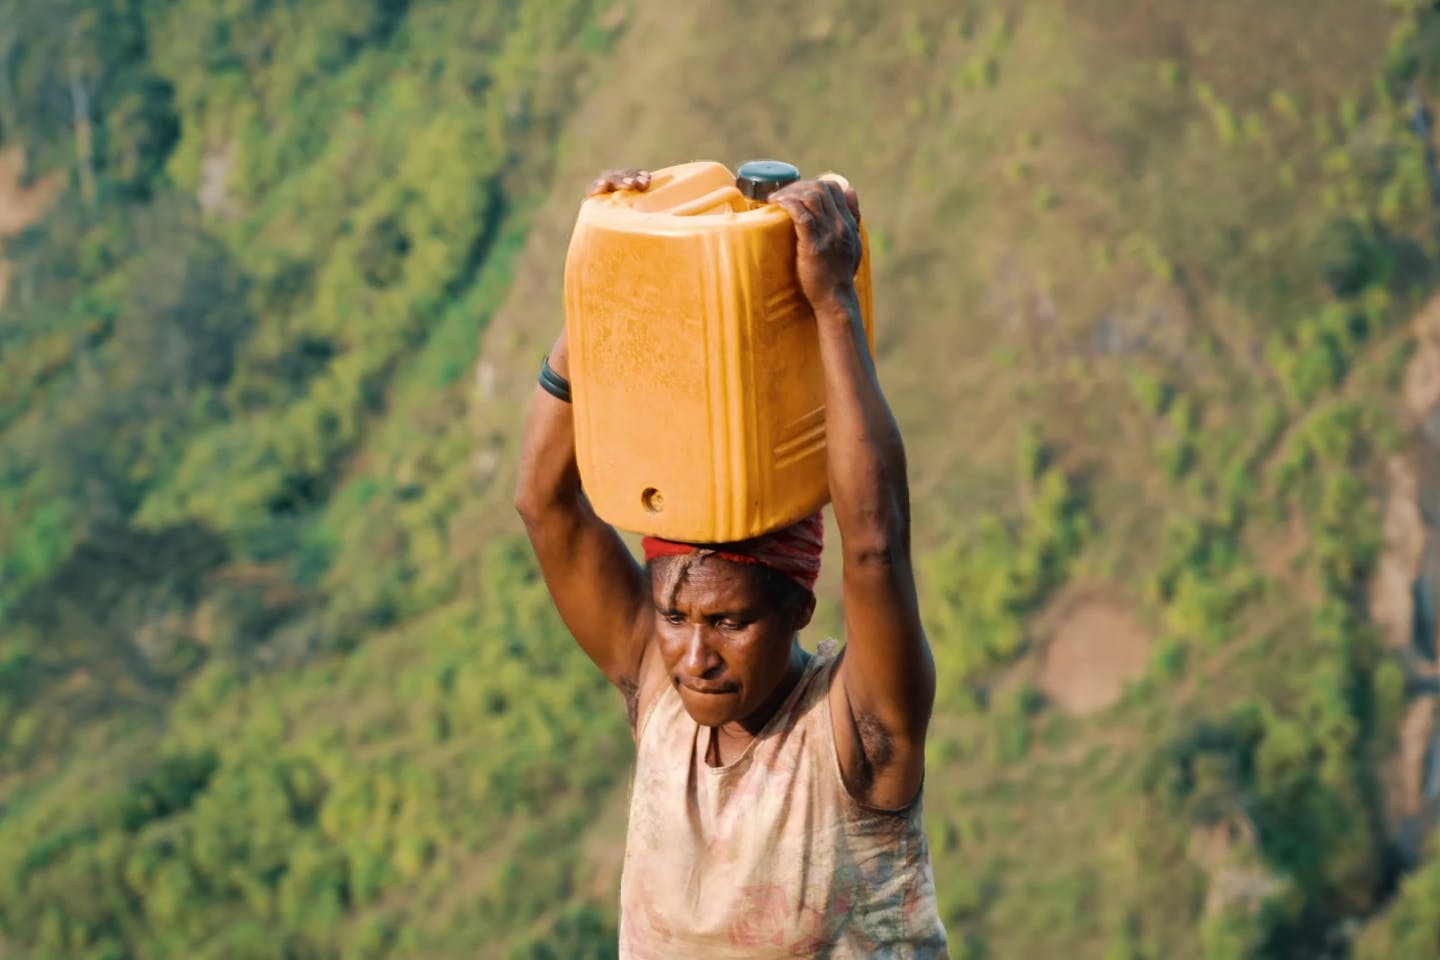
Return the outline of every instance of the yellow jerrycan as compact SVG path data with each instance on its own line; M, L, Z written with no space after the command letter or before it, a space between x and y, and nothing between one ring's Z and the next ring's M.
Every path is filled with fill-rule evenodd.
M723 542L750 538L798 520L827 503L824 385L814 315L796 280L796 231L786 211L765 200L773 190L800 177L795 167L776 161L753 161L734 174L718 162L692 162L654 171L648 191L618 191L589 198L580 209L565 263L565 300L578 465L586 494L599 517L622 529L686 542ZM868 244L855 280L870 348L874 352Z

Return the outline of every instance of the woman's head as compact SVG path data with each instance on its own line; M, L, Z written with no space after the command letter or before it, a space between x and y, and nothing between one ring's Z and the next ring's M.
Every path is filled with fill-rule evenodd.
M668 673L690 715L698 722L712 727L753 717L767 705L789 672L796 633L808 624L814 609L813 585L818 574L824 526L818 513L781 530L742 543L698 545L647 538L643 544L650 573L660 652Z
M746 719L766 705L788 673L796 633L808 623L814 611L814 595L798 583L765 566L725 559L708 551L683 555L659 557L650 562L658 648L669 676L690 716L702 725L715 726Z

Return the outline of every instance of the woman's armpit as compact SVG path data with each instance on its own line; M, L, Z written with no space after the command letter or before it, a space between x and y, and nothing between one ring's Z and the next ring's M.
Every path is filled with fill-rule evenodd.
M621 686L621 691L626 700L627 717L634 741L638 745L649 717L666 685L666 673L652 636L642 652L640 666L635 679L628 682L633 694L625 687Z

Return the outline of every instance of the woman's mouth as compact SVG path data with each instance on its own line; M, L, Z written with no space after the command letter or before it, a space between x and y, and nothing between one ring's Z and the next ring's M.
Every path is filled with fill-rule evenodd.
M677 678L678 683L693 692L708 695L721 695L735 692L738 688L732 684L717 684L691 680L684 678Z

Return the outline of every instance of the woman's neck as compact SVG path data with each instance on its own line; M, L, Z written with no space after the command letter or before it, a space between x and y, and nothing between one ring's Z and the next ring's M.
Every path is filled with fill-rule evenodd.
M776 687L759 708L743 719L711 728L704 759L709 767L722 767L738 758L775 715L800 680L811 657L799 644L797 638L792 637L790 655L785 673Z
M789 658L785 674L772 692L758 708L745 718L722 725L718 733L729 740L747 742L759 734L769 722L802 677L811 655L799 645L797 637L792 636Z

